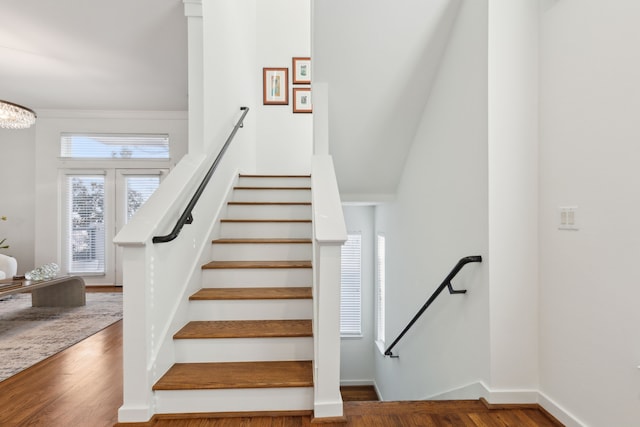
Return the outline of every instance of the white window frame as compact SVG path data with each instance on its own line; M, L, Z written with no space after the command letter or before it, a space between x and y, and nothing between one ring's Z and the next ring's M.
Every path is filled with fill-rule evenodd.
M347 240L342 247L341 254L341 295L340 318L340 334L342 338L362 338L362 232L349 232Z
M376 336L375 341L378 348L383 355L385 350L386 330L386 245L386 238L384 233L380 232L376 234L376 284L375 288L376 308Z
M60 159L80 161L122 161L126 162L137 161L171 161L169 134L117 133L88 133L62 132L60 140ZM161 155L161 152L146 157L142 155L136 155L136 147L143 152L145 147L162 147L166 149L166 156ZM109 153L100 151L96 152L91 149L104 149L107 147L120 150ZM72 153L74 146L77 151L75 157ZM78 144L73 143L74 139L78 139Z

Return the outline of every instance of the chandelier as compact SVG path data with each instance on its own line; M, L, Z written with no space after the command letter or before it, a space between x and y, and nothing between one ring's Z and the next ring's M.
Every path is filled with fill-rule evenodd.
M28 108L6 101L0 100L0 128L9 129L23 129L28 128L35 123L36 115L34 111Z

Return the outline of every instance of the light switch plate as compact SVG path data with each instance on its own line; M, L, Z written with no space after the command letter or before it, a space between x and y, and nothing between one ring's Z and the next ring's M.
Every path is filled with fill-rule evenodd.
M578 206L562 206L558 208L558 229L563 230L579 230L577 214Z

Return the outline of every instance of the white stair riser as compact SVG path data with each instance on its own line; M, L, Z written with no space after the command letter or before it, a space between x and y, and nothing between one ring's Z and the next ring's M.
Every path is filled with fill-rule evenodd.
M200 412L204 413L217 412L242 412L265 411L313 410L313 387L294 387L289 388L239 389L205 390L156 391L156 412L164 414L173 413L189 413Z
M260 222L238 223L234 222L222 222L220 229L220 238L310 238L312 234L312 227L311 223L305 222L300 223L294 222L277 223L269 222L266 223Z
M203 287L289 287L287 286L300 287L311 286L312 282L312 269L308 268L283 269L276 268L272 269L204 269L202 278Z
M256 338L246 339L240 338L218 339L183 339L175 340L176 363L241 362L264 361L278 361L309 360L313 358L313 337L300 337L298 338Z
M238 181L238 186L245 186L276 187L310 187L311 181L309 177L253 177L241 176Z
M232 201L247 202L311 202L311 190L292 190L270 189L251 190L235 189L232 195Z
M312 319L312 299L290 299L286 300L280 299L278 300L218 300L190 301L189 308L189 321L252 320Z
M312 218L312 211L310 205L236 205L232 204L227 206L226 218L241 219L306 219L308 220Z
M272 260L308 260L312 259L312 247L310 243L282 243L270 244L263 243L259 244L217 243L212 245L211 259L219 261L230 261L261 260L265 261Z

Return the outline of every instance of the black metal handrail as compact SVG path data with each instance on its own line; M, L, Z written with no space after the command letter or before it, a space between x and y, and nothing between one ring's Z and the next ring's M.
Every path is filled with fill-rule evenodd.
M387 349L385 350L384 355L394 358L398 358L400 356L394 355L391 351L394 347L413 325L424 312L446 287L448 288L450 294L463 294L467 292L466 290L454 290L452 286L451 281L466 264L474 262L482 262L482 256L468 256L459 260L455 267L452 270L446 277L441 284L404 329Z
M238 129L243 127L243 121L249 110L249 107L242 107L239 109L243 112L210 168L195 192L184 211L176 223L171 233L161 236L154 236L152 240L155 243L162 243L174 240L179 234L182 228L186 224L191 224L193 221L192 211L210 180L224 154L235 135Z

